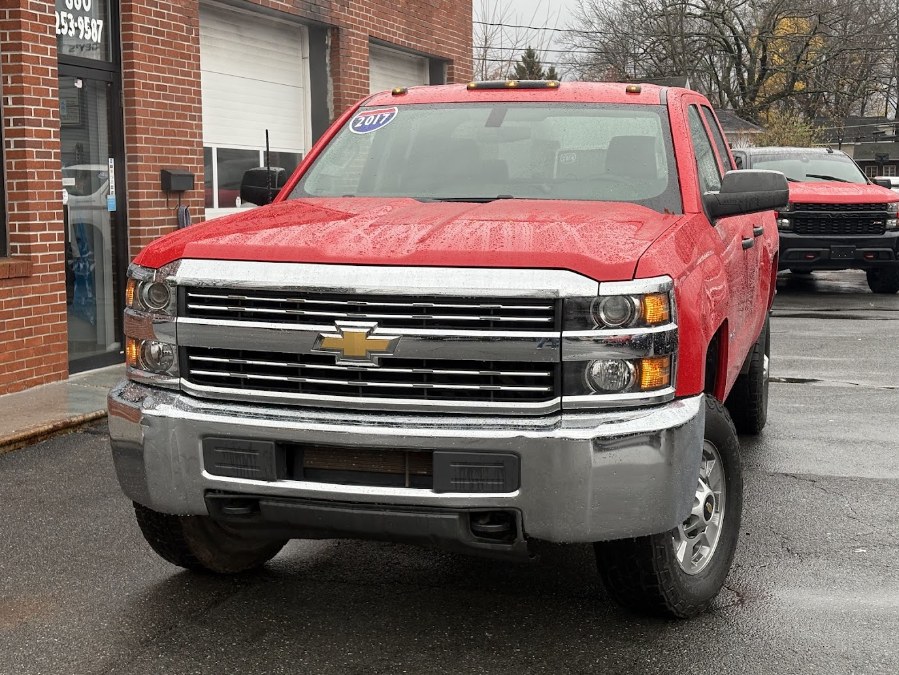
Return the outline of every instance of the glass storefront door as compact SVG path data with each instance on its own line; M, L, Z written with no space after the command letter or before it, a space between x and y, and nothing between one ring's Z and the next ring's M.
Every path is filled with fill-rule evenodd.
M121 358L121 260L124 237L122 210L122 182L115 179L121 174L114 138L116 113L114 83L105 79L68 75L62 68L59 80L63 203L66 243L66 290L70 370L75 371L115 362Z

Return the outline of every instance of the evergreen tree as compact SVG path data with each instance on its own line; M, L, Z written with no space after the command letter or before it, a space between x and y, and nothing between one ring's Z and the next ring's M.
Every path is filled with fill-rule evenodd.
M559 79L555 66L551 66L548 71L544 71L542 64L536 52L532 47L528 47L522 55L518 63L515 64L514 71L509 75L510 79L529 80Z

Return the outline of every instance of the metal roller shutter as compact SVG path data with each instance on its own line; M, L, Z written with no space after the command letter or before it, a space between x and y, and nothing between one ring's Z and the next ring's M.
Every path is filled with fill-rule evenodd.
M429 85L429 74L428 59L380 46L370 45L370 92L373 93L401 86Z
M250 165L260 166L265 145L265 129L269 130L271 148L281 166L293 163L307 151L309 138L308 71L308 49L304 27L248 13L202 4L200 14L200 55L203 115L203 139L207 168L207 206L207 217L213 217L236 207L236 193L243 170Z

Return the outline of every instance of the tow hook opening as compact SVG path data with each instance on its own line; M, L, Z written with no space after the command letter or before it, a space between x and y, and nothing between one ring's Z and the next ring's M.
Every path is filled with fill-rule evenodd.
M517 520L514 513L506 511L478 511L469 514L470 529L473 536L477 538L500 542L514 542L518 536Z

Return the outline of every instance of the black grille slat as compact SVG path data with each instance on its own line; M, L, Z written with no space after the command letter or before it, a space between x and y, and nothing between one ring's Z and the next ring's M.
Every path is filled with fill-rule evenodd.
M366 398L370 397L433 401L462 400L478 402L539 402L556 398L559 378L557 364L427 359L381 358L382 367L336 366L334 356L317 354L293 354L189 347L184 350L187 366L185 376L190 383L248 392L269 392L299 395L323 395Z
M337 321L375 321L381 328L552 331L557 330L556 300L551 299L443 298L436 296L359 296L282 291L205 288L186 288L184 301L185 317L214 320L255 321L301 325L329 325Z
M800 235L846 236L857 235L881 235L885 233L886 219L892 216L887 213L887 203L794 203L793 212L790 216L793 222L793 231Z

